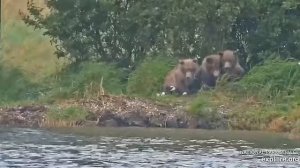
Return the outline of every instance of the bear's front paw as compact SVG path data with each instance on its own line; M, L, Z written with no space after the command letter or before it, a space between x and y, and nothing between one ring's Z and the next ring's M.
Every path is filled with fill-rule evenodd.
M174 86L170 86L171 89L169 90L172 92L176 90L176 87Z

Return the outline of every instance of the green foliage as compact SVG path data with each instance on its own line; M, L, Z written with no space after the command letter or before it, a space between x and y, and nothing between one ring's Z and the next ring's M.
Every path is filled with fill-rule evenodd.
M91 60L98 59L109 62L117 62L121 66L135 65L153 52L166 50L174 56L197 56L202 57L208 54L227 48L240 50L241 60L249 66L256 65L271 55L264 54L265 57L260 57L261 53L277 53L283 58L293 57L299 59L300 22L298 22L300 15L300 4L295 0L273 1L241 0L243 1L231 0L225 1L221 0L209 1L211 0L197 1L168 0L160 1L153 0L131 1L127 0L123 1L115 0L110 1L104 0L93 0L83 1L79 0L69 1L48 0L48 5L53 11L49 16L41 17L41 10L30 2L28 7L30 14L23 17L24 23L40 28L46 29L45 35L49 35L57 46L57 56L64 56L69 53L77 61Z
M198 117L207 118L211 116L215 111L215 109L211 109L212 105L209 100L204 97L206 96L200 95L194 100L192 102L188 107L188 112Z
M15 69L9 69L8 67L4 67L0 65L0 96L0 102L2 103L11 101L28 100L33 100L37 98L39 94L38 85L32 83L26 79L22 73Z
M78 0L68 0L64 1L48 0L48 7L54 10L48 16L42 17L42 10L29 0L28 7L30 14L23 17L24 23L47 30L44 35L48 35L57 46L56 54L60 57L70 55L75 61L98 60L106 62L115 62L124 67L134 66L146 58L150 53L160 51L167 51L173 56L202 57L226 48L233 49L240 49L241 61L251 67L261 62L274 53L278 53L278 57L287 58L291 57L299 58L300 52L300 24L299 20L300 14L300 4L297 0L268 1L246 0L216 0L212 1L208 0L199 1L195 0L166 0L162 1L152 0L122 0L90 0L86 1Z
M80 108L76 107L68 107L70 108L62 109L58 109L54 108L50 110L47 114L47 119L53 121L66 121L70 122L75 121L85 120L88 114L88 112Z
M229 121L229 125L231 129L252 130L256 130L271 129L279 131L285 124L277 119L281 117L288 117L290 121L297 120L299 112L300 102L300 84L298 79L300 78L300 67L298 62L286 61L279 59L272 60L268 60L262 65L254 67L244 78L237 82L218 85L215 90L207 92L203 92L196 97L188 107L188 111L206 121L216 120L219 119L219 114L220 109L216 109L222 106Z
M42 30L34 30L33 28L29 27L21 21L17 20L7 21L3 24L2 40L1 46L3 49L3 57L1 57L6 65L18 69L30 80L36 82L42 81L46 77L58 71L62 66L58 63L63 63L61 58L61 62L56 58L53 53L56 49L49 44L49 38L45 37Z
M87 63L82 63L78 65L69 67L60 74L59 74L57 79L50 87L46 97L55 98L53 99L62 98L78 97L89 96L95 96L101 94L103 88L105 93L116 94L121 94L124 90L125 86L124 82L124 78L126 74L120 69L118 69L113 65L102 63L91 63L85 62Z
M290 95L292 95L299 91L300 87L300 80L299 82L300 74L300 67L297 62L286 61L278 60L272 60L274 61L269 61L262 65L254 67L239 83L242 86L248 90L262 93L266 93L272 96L281 95L283 93Z
M152 58L150 57L140 64L134 72L132 72L129 78L128 83L127 90L128 94L144 96L152 96L161 91L164 80L165 77L170 70L176 65L178 59L174 60L169 57L165 57L157 56L159 57Z

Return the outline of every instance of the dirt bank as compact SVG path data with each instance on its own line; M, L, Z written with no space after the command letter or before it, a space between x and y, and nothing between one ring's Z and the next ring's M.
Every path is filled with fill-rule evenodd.
M53 105L32 105L0 109L0 124L3 125L15 126L32 127L40 127L47 126L46 122L47 118L47 112L51 111L51 106L55 106L62 110L71 107L77 107L85 109L88 113L87 117L84 120L76 121L76 126L99 126L103 127L107 126L120 127L134 126L143 127L155 127L178 128L197 128L226 129L227 125L226 120L210 122L208 122L200 118L193 117L186 112L183 106L177 105L178 106L165 105L161 105L157 103L137 98L133 98L124 96L118 96L104 95L97 98L89 99L69 100Z
M48 109L46 106L34 105L31 105L27 106L22 106L6 108L0 108L0 125L10 126L23 127L40 127L42 122L45 120L46 113Z
M0 108L0 125L4 126L25 127L55 127L68 126L87 127L91 126L108 127L128 127L132 126L139 127L154 127L177 128L193 128L216 129L227 129L231 122L227 115L226 110L219 110L217 113L219 120L211 120L192 116L186 111L184 106L180 105L168 105L142 99L123 96L118 96L104 95L97 98L89 99L70 100L50 105L37 105L35 104L24 106ZM88 113L84 119L74 121L71 125L60 125L62 121L54 122L49 122L48 115L54 107L62 112L69 107L83 109ZM289 136L292 139L300 139L300 122L297 122L298 126L291 130Z

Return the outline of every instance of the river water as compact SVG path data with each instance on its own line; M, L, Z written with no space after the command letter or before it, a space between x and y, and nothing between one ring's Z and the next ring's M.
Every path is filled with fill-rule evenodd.
M12 128L0 128L0 168L13 167L18 167L23 168L27 167L34 168L55 167L59 168L92 167L127 167L131 168L138 167L200 167L234 167L238 168L247 167L300 167L300 142L288 140L284 134L279 134L249 131L216 131L184 129L164 129L142 128L79 128L50 130L40 129Z

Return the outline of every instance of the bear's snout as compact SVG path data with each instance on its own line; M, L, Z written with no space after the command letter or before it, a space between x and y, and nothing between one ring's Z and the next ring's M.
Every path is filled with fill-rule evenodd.
M192 72L186 72L186 78L188 81L193 80L194 76Z

